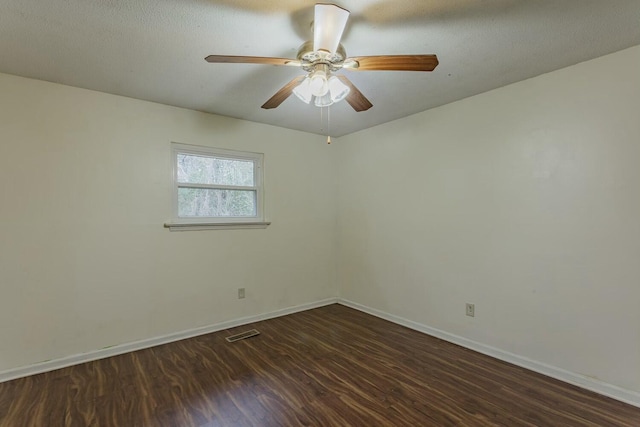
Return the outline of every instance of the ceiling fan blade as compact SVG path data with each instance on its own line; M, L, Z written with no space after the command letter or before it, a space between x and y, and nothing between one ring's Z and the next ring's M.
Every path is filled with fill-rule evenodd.
M431 71L436 68L439 62L436 55L385 55L383 56L366 56L349 58L344 61L343 68L351 70L370 71L380 70L395 71Z
M210 63L247 63L256 64L279 65L301 66L300 61L292 59L284 58L267 57L245 56L212 55L208 55L205 60Z
M353 85L353 84L346 76L342 75L336 76L346 85L350 88L350 91L346 98L346 100L356 112L366 111L374 105Z
M289 97L292 93L293 89L297 86L304 80L306 76L302 75L295 78L288 83L284 86L277 92L267 101L260 108L267 109L272 109L277 107Z
M314 51L326 51L331 53L335 53L338 47L350 13L349 11L333 4L316 4L314 11Z

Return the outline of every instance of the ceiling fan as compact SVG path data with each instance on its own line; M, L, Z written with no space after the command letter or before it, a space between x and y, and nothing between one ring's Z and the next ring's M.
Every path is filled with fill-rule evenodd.
M302 68L307 74L295 78L285 85L261 106L265 109L276 108L293 93L304 102L309 103L313 100L316 106L323 107L345 99L356 112L365 111L372 107L371 103L353 84L346 76L333 74L342 69L357 71L432 71L439 64L436 55L395 55L348 57L344 48L340 43L350 12L334 4L316 4L314 9L313 40L307 41L299 48L296 59L269 57L214 55L208 55L205 60L211 63L245 63L294 66Z

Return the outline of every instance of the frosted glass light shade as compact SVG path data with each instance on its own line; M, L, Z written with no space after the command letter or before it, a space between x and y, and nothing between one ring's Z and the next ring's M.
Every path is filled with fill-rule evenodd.
M314 12L314 51L318 51L323 50L331 53L335 53L340 41L350 13L346 10L335 5L327 4L316 4Z
M329 93L327 93L323 96L316 96L315 99L314 104L318 107L327 107L333 104L334 103Z
M316 70L309 78L310 82L309 85L311 92L314 96L319 97L324 96L329 91L329 87L325 71L320 70Z
M293 93L302 101L309 104L312 99L312 93L310 85L310 80L307 76L300 84L293 89Z
M344 99L350 92L350 88L342 82L339 78L335 76L331 76L328 81L330 95L333 102L338 102Z

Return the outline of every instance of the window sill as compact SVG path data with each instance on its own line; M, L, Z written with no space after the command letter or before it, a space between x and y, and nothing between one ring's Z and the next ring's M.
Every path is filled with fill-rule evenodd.
M186 231L209 230L232 229L263 229L268 227L272 222L243 222L213 223L176 222L164 223L164 227L169 229L171 231Z

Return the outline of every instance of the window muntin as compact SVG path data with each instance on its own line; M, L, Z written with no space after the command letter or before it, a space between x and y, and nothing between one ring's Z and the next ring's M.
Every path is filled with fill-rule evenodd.
M192 146L173 143L174 217L176 221L202 223L254 222L264 221L263 206L262 169L263 155L259 153L242 152L205 147Z

